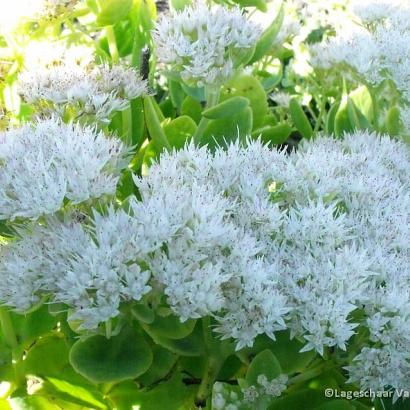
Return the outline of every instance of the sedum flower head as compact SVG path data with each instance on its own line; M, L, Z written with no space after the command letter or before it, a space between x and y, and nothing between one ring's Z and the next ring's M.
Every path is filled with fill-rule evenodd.
M68 61L67 63L33 70L29 69L23 72L19 78L20 93L25 101L31 104L35 104L40 114L65 116L74 114L76 119L90 116L103 123L109 122L112 114L117 111L121 111L127 108L131 100L148 93L147 82L143 80L134 69L121 66L110 67L106 65L100 66L73 64Z
M118 178L116 170L121 164L121 159L125 152L120 140L106 138L102 132L97 132L94 128L62 123L55 118L37 123L28 124L19 129L12 129L0 134L0 219L29 218L35 219L44 214L54 213L62 206L65 199L77 203L106 194L114 194Z
M365 1L352 1L351 10L354 14L351 22L338 29L336 35L323 43L313 46L311 50L313 55L312 62L313 66L328 70L334 67L338 67L348 71L348 75L353 79L375 86L386 80L392 80L405 101L410 101L410 73L407 62L410 58L410 7L407 1L399 0L390 1L384 0L369 0Z
M219 6L210 7L198 2L195 6L190 6L181 11L175 11L169 16L165 16L158 22L153 34L156 42L157 54L160 62L166 65L171 72L179 74L188 84L201 86L205 85L222 83L231 77L235 68L247 58L251 57L255 45L260 35L261 31L257 25L248 21L239 8L227 8Z
M110 207L105 215L100 215L95 211L93 221L83 226L77 221L74 215L62 223L55 218L47 218L47 228L39 225L22 240L12 244L0 252L0 261L5 261L0 270L1 275L7 279L0 286L1 298L19 311L25 310L40 300L43 295L54 294L53 302L66 304L71 309L67 320L80 322L80 329L95 329L99 324L119 315L120 302L138 300L151 289L147 284L151 274L139 264L138 255L135 251L137 244L139 228L130 216L123 211L115 211ZM10 280L12 271L16 273L14 281ZM34 258L32 261L25 258Z

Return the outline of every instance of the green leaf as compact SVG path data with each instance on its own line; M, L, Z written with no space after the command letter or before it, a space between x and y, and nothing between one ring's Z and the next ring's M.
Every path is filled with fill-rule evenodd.
M167 124L164 124L163 128L168 140L172 147L179 149L183 148L187 141L191 139L195 132L197 128L197 126L193 119L188 116L183 115L173 120Z
M255 51L253 56L249 62L251 64L259 60L264 56L270 51L279 32L282 26L284 18L284 7L283 2L276 17L269 27L263 32L259 40L256 45Z
M178 11L184 9L184 8L192 3L192 0L172 0L170 1L173 9Z
M91 336L84 340L80 340L75 343L71 349L70 354L70 363L76 371L89 380L95 383L108 383L117 382L128 379L133 379L147 371L153 361L152 352L144 337L137 333L135 329L130 327L124 327L118 335L108 339L100 335Z
M369 122L373 121L374 110L373 109L373 101L370 92L366 86L362 86L349 93L349 96L355 105L363 114L368 120Z
M262 71L258 71L257 74L261 79L261 83L267 93L271 92L281 81L283 77L283 70L282 63L280 59L275 59L266 69Z
M290 339L290 332L286 330L287 331L281 331L275 332L276 341L274 341L266 335L261 335L257 337L252 348L248 348L245 350L248 356L254 355L266 349L270 349L275 355L279 362L284 373L290 374L303 371L306 367L317 355L314 351L300 352L304 345L304 343L296 339Z
M347 106L348 116L350 121L354 126L357 129L370 129L371 127L370 123L369 122L363 114L356 106L353 100L349 97L347 101Z
M154 322L155 314L153 310L147 306L141 303L138 303L131 308L131 312L134 317L141 322L146 324L150 324Z
M401 116L400 109L396 106L392 106L389 110L387 114L386 121L386 128L389 135L394 136L400 135L401 125Z
M173 339L181 339L191 334L194 329L197 320L190 319L182 323L178 317L174 315L163 317L156 315L155 319L153 323L148 326L151 332L158 336Z
M230 380L230 379L235 377L236 373L242 368L243 364L237 356L233 355L230 355L226 360L220 370L217 377L217 380Z
M253 120L253 113L251 108L247 107L243 112L231 117L228 122L226 119L212 120L211 119L205 131L201 142L204 146L206 143L211 150L218 146L224 147L227 144L238 139L243 143L245 143L247 137L251 135Z
M249 105L252 111L253 125L253 130L264 125L265 116L267 115L268 111L267 95L262 85L258 79L253 76L245 74L240 74L229 82L222 88L221 92L220 103L233 97L239 96L247 98L249 101Z
M179 110L180 110L183 102L186 96L186 94L181 85L180 82L170 79L168 81L169 93L173 106Z
M350 132L354 130L354 126L351 122L349 117L347 103L348 105L348 97L345 95L342 100L335 117L334 130L335 135L338 137L342 136L346 132Z
M141 376L137 379L145 386L148 386L159 381L167 376L174 366L178 359L177 355L162 347L158 345L153 345L152 349L153 353L153 362L150 368Z
M324 395L324 389L317 390L315 389L304 388L296 391L291 394L282 396L274 400L267 410L301 409L306 410L312 410L323 403L327 401Z
M17 339L24 345L30 345L35 339L48 333L56 326L58 319L49 313L47 305L42 305L41 307L34 311L25 315L13 313L11 313L12 320L14 327L16 330Z
M241 96L237 96L228 99L214 106L203 111L202 114L205 118L211 119L215 119L228 118L235 115L239 113L249 106L249 100L246 98Z
M335 130L335 118L340 106L340 102L335 102L331 107L327 114L326 119L325 130L327 135L331 135L334 134Z
M151 410L176 410L191 409L194 398L196 392L197 386L188 386L182 381L183 377L180 373L176 372L170 380L146 391L137 389L134 383L130 382L124 382L114 387L109 394L110 400L114 403L117 410L128 410L132 409Z
M182 82L181 85L186 94L190 96L198 101L205 101L205 91L204 87L193 87L186 84Z
M292 98L289 104L289 108L291 117L294 124L297 129L304 138L308 139L312 138L313 134L313 129L306 115L298 101L294 98Z
M261 138L263 142L271 145L275 145L284 143L289 137L292 131L292 127L291 127L286 123L282 123L274 126L266 126L256 130L252 132L252 138Z
M59 378L49 377L43 382L41 390L36 393L50 397L56 397L62 400L78 404L82 406L92 407L94 409L106 409L107 407L104 401L103 395L95 388L91 385L87 385L81 386Z
M164 118L161 118L160 114L158 113L159 107L156 109L157 104L152 97L145 97L144 100L144 107L145 119L148 131L151 138L155 146L157 152L161 152L163 148L171 149L171 146L161 125L160 121L163 121Z
M268 380L272 380L281 374L282 372L281 366L276 357L271 350L267 349L258 354L252 361L247 371L246 378L248 385L257 385L257 379L259 375L265 375Z
M40 395L29 395L22 397L14 397L8 400L13 410L62 410L60 409L69 410L81 410L84 408L77 405L57 400L53 398L44 397Z
M132 145L139 149L143 143L144 139L144 129L145 127L144 120L143 101L141 97L136 99L132 100L130 105L131 111L132 124L131 135L131 139Z
M112 25L126 18L131 10L133 4L133 0L105 0L102 2L103 6L97 17L96 24L101 27L105 26Z
M49 376L59 376L62 370L68 363L69 347L64 339L59 336L54 335L42 338L36 342L36 343L28 352L25 361L25 370L27 374L31 374L42 377Z
M181 107L181 115L186 115L192 118L197 124L200 122L202 115L202 106L199 101L188 95L184 100Z
M156 343L164 347L174 353L184 356L189 356L193 357L202 355L205 349L202 332L201 324L198 321L193 331L193 332L186 337L179 339L173 339L165 337L160 336L153 332L148 325L141 324L141 326L153 340Z
M265 0L235 0L233 1L243 7L255 7L259 9L260 11L265 12L267 11L267 5Z

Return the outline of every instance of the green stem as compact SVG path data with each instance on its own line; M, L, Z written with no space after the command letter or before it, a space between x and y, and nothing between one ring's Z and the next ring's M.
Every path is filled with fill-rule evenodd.
M121 115L122 117L122 136L128 145L132 146L132 132L133 134L132 125L132 116L131 105L132 101L130 101L130 107L122 111Z
M195 401L198 406L204 407L208 398L211 396L213 385L220 370L226 358L219 352L213 348L214 341L211 333L210 322L210 318L205 316L202 321L204 339L206 346L206 352L207 360L203 376L197 392Z
M112 323L110 318L109 320L105 322L106 338L109 339L111 338L112 332Z
M113 26L108 26L105 28L105 32L108 44L109 49L113 64L117 64L119 61L119 54L118 50L114 31Z
M321 100L320 98L320 104L319 111L320 109L319 115L315 124L314 130L313 133L315 136L318 131L319 131L324 115L325 107L325 103L323 100L323 96Z
M331 368L328 363L323 363L318 366L314 368L295 376L289 380L289 385L292 384L296 384L309 380L318 376L324 372L324 370L327 370Z
M223 361L218 360L214 358L210 357L207 361L202 379L198 389L195 401L197 405L204 406L207 400L211 396L213 385L219 372L221 368L221 364Z
M145 120L148 131L151 138L154 142L159 150L165 148L170 151L172 148L164 131L161 125L161 119L160 117L161 113L157 112L156 107L156 103L151 96L146 96L143 101Z
M371 86L367 86L369 93L371 97L373 108L373 120L375 129L378 130L379 126L379 112L377 100L377 96L375 91Z
M218 104L220 93L220 88L206 87L206 109L210 108ZM202 117L199 123L196 131L193 136L193 140L196 145L199 145L202 139L205 130L210 120L204 117Z
M18 342L17 336L16 336L9 312L5 308L0 308L0 322L2 330L3 335L6 343L12 350L12 356L13 364L15 375L15 383L19 386L23 385L25 380L24 373L22 366L22 352Z

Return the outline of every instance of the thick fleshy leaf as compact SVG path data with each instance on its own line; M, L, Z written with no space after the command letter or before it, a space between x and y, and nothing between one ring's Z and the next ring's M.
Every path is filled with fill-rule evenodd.
M396 136L400 134L401 126L401 118L400 120L401 114L399 108L396 106L392 106L389 110L387 114L386 121L386 129L389 135Z
M295 126L300 133L304 138L308 139L312 138L313 134L313 129L306 115L298 101L294 98L292 98L289 105L290 114L293 122Z
M197 387L196 385L188 386L183 382L183 376L177 372L168 381L148 390L141 390L137 389L135 383L127 382L122 383L114 387L109 393L110 399L115 405L116 410L128 410L132 409L151 410L174 410L193 409L193 402Z
M271 145L275 145L284 143L289 137L292 131L292 127L291 127L286 123L281 123L283 124L278 124L274 126L266 126L256 130L252 132L252 137L256 138L260 137L263 142Z
M215 119L228 118L235 115L239 113L249 106L249 100L246 98L241 96L237 96L226 100L213 107L207 109L202 112L202 115L206 118L211 119Z
M152 362L152 352L148 344L142 335L138 334L134 328L128 327L124 327L118 335L109 339L100 335L91 336L84 340L80 340L75 343L71 349L70 354L70 362L74 369L89 380L95 383L106 383L117 382L128 379L133 379L147 371Z
M282 26L284 18L284 8L283 4L282 4L277 15L274 20L271 24L262 34L259 40L256 45L255 51L249 63L249 65L259 60L269 52L272 47L277 36Z
M96 20L98 26L105 26L112 25L127 17L131 9L133 4L133 0L105 0L101 3L103 6L97 17L97 22Z
M164 125L163 128L169 142L173 148L179 149L183 148L186 143L191 139L195 132L197 128L195 121L189 116L181 116Z
M224 101L236 96L246 97L249 101L249 105L252 110L253 126L253 130L264 125L264 119L268 112L268 106L266 93L262 85L258 79L253 76L246 74L240 74L229 82L222 88L220 102Z
M272 380L281 374L282 370L279 362L276 357L271 350L267 349L255 356L248 368L246 376L246 380L249 385L257 385L257 380L259 375L265 375L268 380Z
M184 322L181 322L179 318L175 315L171 315L164 317L156 315L155 319L152 324L148 325L151 332L160 337L164 337L172 339L181 339L191 334L194 329L196 322L196 320L191 319Z

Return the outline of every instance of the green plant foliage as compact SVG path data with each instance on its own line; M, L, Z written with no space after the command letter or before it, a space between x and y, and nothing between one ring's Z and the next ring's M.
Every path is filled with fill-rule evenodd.
M348 28L353 36L345 54L356 48L354 24L367 31L365 39L379 41L385 29L399 31L401 41L410 34L409 27L395 27L410 20L410 9L404 0L377 10L381 18L366 22L355 16L351 0L272 1L268 0L211 0L203 3L200 16L195 15L196 0L40 0L24 2L17 0L4 3L0 13L0 195L17 203L18 192L13 191L25 169L44 178L34 192L32 180L20 190L29 192L29 203L36 205L36 193L44 198L47 186L55 183L57 196L68 183L42 151L28 167L32 135L16 159L16 171L8 181L3 132L48 118L91 129L109 141L108 154L102 151L84 161L94 175L88 188L92 195L61 195L61 207L50 212L47 205L34 218L18 215L0 220L0 298L12 299L19 290L13 279L26 290L19 302L0 299L0 410L404 410L410 408L410 399L326 397L326 388L339 392L359 392L360 383L351 384L349 367L363 348L382 349L385 345L359 324L345 346L323 342L324 350L303 350L311 336L291 327L294 301L288 299L283 318L262 329L252 316L261 317L261 300L249 300L249 321L241 324L234 311L226 323L229 297L257 291L237 271L235 249L214 244L224 233L209 231L218 212L208 212L205 201L213 191L184 193L188 200L167 201L184 182L174 171L183 163L192 174L202 171L204 179L214 177L208 167L194 162L197 147L207 146L211 152L237 142L241 147L260 139L274 154L280 150L285 161L304 144L313 144L325 135L341 139L359 129L410 143L410 92L397 80L401 73L407 82L408 50L394 38L382 46L368 49L387 54L377 63L375 54L368 62L366 46L351 59L340 61L334 50L320 51ZM288 215L301 200L291 190L293 179L306 174L308 199L327 207L335 204L333 216L342 219L350 205L336 188L322 194L312 189L305 169L295 162L291 178L270 177L260 185L267 192L266 203L277 205L279 215ZM24 245L27 249L14 247L26 235L65 223L68 228L81 225L72 242L82 248L74 262L49 264L54 244L45 236L37 237L39 244ZM266 213L261 202L257 215L249 211L251 223L271 230L251 239L250 250L261 263L267 258L262 243L287 245L288 240L280 240L284 225L270 227L275 215ZM187 271L171 267L175 251L163 237L171 237L178 244L198 241L198 221L207 227L196 258L187 252ZM221 263L206 254L220 246L218 258L229 257L233 264L222 272L229 277L217 296L196 289L195 279L212 289ZM258 202L257 196L225 172L226 182L217 197ZM154 201L139 209L151 187L139 185L156 172L162 172L164 196L155 196L163 213L157 212ZM403 226L391 223L391 259L404 257L406 213L402 211ZM99 228L97 216L122 210L127 214L114 235ZM306 278L291 283L302 291L317 256L310 244L305 250ZM187 152L161 171L151 169L153 163L163 164L161 154L179 151L188 145ZM118 306L101 306L99 282L109 296L118 292ZM209 296L213 302L192 310L171 300L186 298L191 305ZM88 312L106 308L95 327L83 325ZM56 298L56 271L64 276L67 296ZM69 167L91 148L81 141L73 151ZM357 324L367 320L363 308L346 315L346 321ZM118 264L116 250L127 242L125 263ZM161 272L155 265L159 257L169 258L170 267ZM221 218L229 223L239 217L232 206ZM72 186L86 177L72 167ZM369 72L382 65L372 79L359 70L359 63ZM382 336L388 341L394 323L387 323ZM197 214L188 209L191 201L201 200ZM82 249L83 236L90 235L90 249ZM358 181L363 192L375 181ZM389 59L396 51L399 57L397 69ZM300 228L298 211L293 214L295 231ZM167 276L174 289L172 294L160 275ZM381 290L386 286L384 278L374 276ZM272 278L268 277L259 291L266 292ZM109 181L113 187L100 193L100 186ZM52 156L58 151L46 134ZM131 287L148 273L145 285ZM180 213L188 222L172 222ZM280 173L283 160L271 165ZM268 172L263 165L255 179ZM103 162L103 155L113 155L112 161ZM21 263L20 252L31 256ZM0 216L8 205L0 202ZM108 252L101 251L100 242L107 245ZM33 82L24 85L25 73ZM232 325L231 334L221 327ZM188 6L194 8L182 20ZM364 11L374 3L361 4ZM311 230L324 228L319 222ZM366 261L372 255L365 248ZM42 251L30 254L31 247ZM392 238L400 230L402 238Z
M149 369L152 363L152 352L144 337L136 332L132 327L124 327L119 334L108 339L104 336L100 335L91 336L77 342L73 346L70 351L70 362L74 369L89 380L95 383L111 383L134 378L142 374Z

